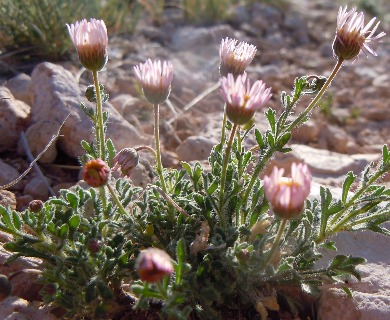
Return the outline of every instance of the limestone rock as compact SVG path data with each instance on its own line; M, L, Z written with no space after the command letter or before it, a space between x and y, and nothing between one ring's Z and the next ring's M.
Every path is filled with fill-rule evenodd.
M0 190L0 205L7 208L8 207L9 207L13 210L17 209L16 208L16 198L14 194L14 193L11 192L6 190Z
M0 137L1 135L0 144L0 152L2 152L13 149L16 147L20 132L25 129L28 124L29 119L30 107L22 101L16 100L7 87L0 87Z
M20 174L19 173L16 169L4 162L0 159L0 185L2 186L7 184L13 181L18 178ZM22 182L19 182L13 186L12 186L8 189L15 190L20 190L24 187Z
M15 99L22 101L28 105L32 104L31 103L30 95L31 77L28 75L24 73L20 73L7 81L6 86L11 92Z
M31 90L32 98L32 110L31 114L33 123L38 123L50 115L50 119L62 123L69 114L69 118L65 121L60 134L64 136L58 140L58 146L68 155L72 157L77 157L83 154L84 152L80 145L81 140L93 141L92 124L89 118L83 113L79 107L80 102L84 102L89 106L93 107L85 99L75 79L72 74L61 66L46 62L40 64L33 70ZM112 139L115 145L118 150L124 148L144 143L147 140L115 110L110 103L103 103L103 111L108 111L110 115L107 132L107 137Z
M207 159L213 146L218 143L215 140L209 139L202 136L191 136L184 141L176 150L176 152L180 160L185 161L199 160L203 160Z
M35 157L44 150L47 145L52 138L58 131L61 125L61 123L57 121L48 119L43 119L33 124L26 130L25 134L28 145L33 156ZM51 163L55 160L57 155L56 142L54 141L42 155L38 161L42 163ZM25 154L24 147L20 140L18 147L19 154Z
M48 186L46 182L44 181L42 177L38 176L37 176L32 179L25 185L24 192L25 195L30 195L36 200L45 200L48 198L49 194Z

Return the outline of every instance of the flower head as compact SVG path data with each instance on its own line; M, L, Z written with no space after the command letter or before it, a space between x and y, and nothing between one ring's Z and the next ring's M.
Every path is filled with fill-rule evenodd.
M374 36L374 34L380 22L378 21L372 29L370 30L377 18L372 18L364 27L364 12L357 13L355 8L354 8L347 12L347 5L344 8L340 7L337 18L337 24L336 35L333 44L334 55L340 59L345 60L350 60L357 57L361 50L367 54L367 52L375 56L377 56L376 52L368 45L370 41L376 40L384 36L384 31Z
M235 77L241 74L243 74L248 65L251 63L257 51L256 47L245 42L241 42L237 45L238 40L226 38L221 41L219 52L220 58L220 75L226 77L231 72Z
M115 170L120 170L123 176L128 176L129 178L132 171L138 164L139 160L139 156L137 150L133 148L125 148L123 149L117 153L113 159L113 163L114 165L112 169Z
M166 61L162 62L160 60L156 61L151 61L153 60L149 59L143 64L141 64L134 67L135 74L142 87L145 96L150 103L155 104L160 104L164 102L168 97L170 92L172 79L173 79L173 67L170 61Z
M140 253L137 259L136 264L136 268L141 279L141 280L149 282L157 282L162 279L166 275L170 275L174 271L172 262L170 256L164 251L160 249L156 248L148 248Z
M275 166L270 176L264 177L264 185L265 195L271 205L275 215L282 219L290 219L299 216L303 210L305 200L308 196L310 192L311 178L311 174L306 164L299 164L293 163L291 169L291 178L283 177L284 172L283 168L279 169Z
M107 55L108 39L106 26L103 20L97 20L92 18L89 22L85 19L70 25L66 24L72 41L77 50L80 62L87 69L94 71L100 71L105 65L107 61Z
M233 74L227 74L229 76L221 78L221 91L222 97L226 104L226 113L229 120L238 125L242 125L250 121L256 111L266 104L272 96L271 92L271 88L266 88L265 83L259 80L257 81L251 86L250 81L245 74L241 75L238 75L235 80Z
M110 169L106 163L103 160L99 159L94 159L87 162L84 167L83 175L83 179L89 186L94 187L100 187L106 184L108 180L110 171Z

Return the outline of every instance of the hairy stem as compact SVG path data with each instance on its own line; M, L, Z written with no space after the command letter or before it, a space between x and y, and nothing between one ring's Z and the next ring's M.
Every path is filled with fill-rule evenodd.
M162 190L166 193L167 193L165 181L163 175L163 170L161 160L160 142L159 135L159 105L158 104L154 105L153 104L154 110L154 127L155 143L157 167L157 172L159 176L161 184Z
M276 237L270 250L268 253L266 258L263 264L265 266L271 261L276 250L279 246L283 233L287 224L288 219L283 219L280 224L278 230Z
M286 131L290 131L302 122L302 121L312 110L328 88L335 77L342 66L344 60L340 59L339 59L333 69L331 74L321 89L313 99L306 109L300 114L298 116L286 129Z
M225 227L226 225L225 217L223 217L224 195L226 178L226 176L228 163L231 149L237 127L236 123L235 125L234 123L230 136L227 147L226 146L222 167L221 179L220 192L219 211L221 222L222 227Z
M99 151L98 155L101 160L106 161L105 156L105 144L104 127L103 118L102 103L99 83L98 78L98 73L97 71L93 71L93 77L96 95L96 118L97 116L96 124L96 128L95 126L96 131L97 139L99 143L98 148L99 146Z

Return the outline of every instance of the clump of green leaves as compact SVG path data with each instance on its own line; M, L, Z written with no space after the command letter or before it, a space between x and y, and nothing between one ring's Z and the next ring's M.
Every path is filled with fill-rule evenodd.
M319 294L318 288L324 280L337 282L342 274L361 278L355 267L364 262L362 258L338 255L325 268L315 269L316 261L321 260L320 248L336 249L336 244L330 240L331 236L340 231L370 230L389 235L389 231L381 225L390 219L390 190L375 184L390 168L390 156L387 146L383 148L382 161L376 165L370 164L362 174L359 185L353 194L350 190L357 177L351 172L346 177L341 198L335 200L328 188L322 187L320 197L307 202L306 209L299 218L290 222L283 235L278 258L268 262L267 254L280 224L279 220L271 218L268 213L269 206L258 174L275 152L288 152L286 145L291 135L285 130L291 123L288 119L302 95L317 93L324 81L321 77L304 77L296 79L292 95L282 94L283 111L279 116L270 108L266 113L270 128L264 133L252 128L240 131L233 144L231 157L227 171L223 211L219 213L219 194L223 149L221 144L215 146L209 157L210 170L206 170L198 163L192 166L183 162L183 169L164 171L168 194L163 194L158 184L143 189L132 186L128 180L120 179L111 181L125 212L120 211L114 201L107 201L95 188L63 190L61 196L47 201L40 212L34 213L28 209L22 213L0 207L0 229L14 236L14 240L4 245L5 249L14 253L8 263L21 256L39 257L45 262L40 281L44 284L42 292L45 302L61 306L69 318L88 316L110 317L125 304L147 309L152 298L162 302L160 311L163 317L186 320L190 314L203 319L221 319L225 308L241 312L248 317L264 307L263 302L272 297L276 302L282 295L277 289L285 285L296 287L313 295ZM139 280L134 268L136 258L141 249L149 247L163 248L174 260L175 276L165 278L156 285ZM260 153L256 155L243 147L243 141L254 132ZM264 233L253 234L253 226L264 222ZM84 147L93 158L95 145L83 142ZM255 174L250 174L247 167L253 163ZM137 297L136 301L127 288L129 284ZM83 110L92 117L90 110L83 105ZM226 225L221 225L220 216L225 217Z

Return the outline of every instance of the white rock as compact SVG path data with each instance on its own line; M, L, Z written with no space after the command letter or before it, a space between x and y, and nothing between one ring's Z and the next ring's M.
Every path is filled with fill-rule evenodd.
M69 114L69 117L62 128L61 133L64 136L58 140L58 146L68 155L72 157L77 157L83 154L84 152L80 145L81 140L93 141L92 124L89 118L80 110L79 106L80 102L84 102L89 106L94 107L94 105L89 103L83 95L72 74L62 67L51 63L46 62L40 64L33 70L32 77L31 93L32 97L32 119L33 123L38 123L48 118L62 123ZM107 103L103 103L103 111L109 111L110 115L107 132L107 138L111 138L118 150L123 148L145 143L148 140L140 134L134 127L124 120L111 104Z
M22 101L16 100L7 87L0 87L0 137L1 135L0 144L0 152L2 152L13 149L16 147L20 132L25 129L28 123L28 119L30 111L30 107Z

